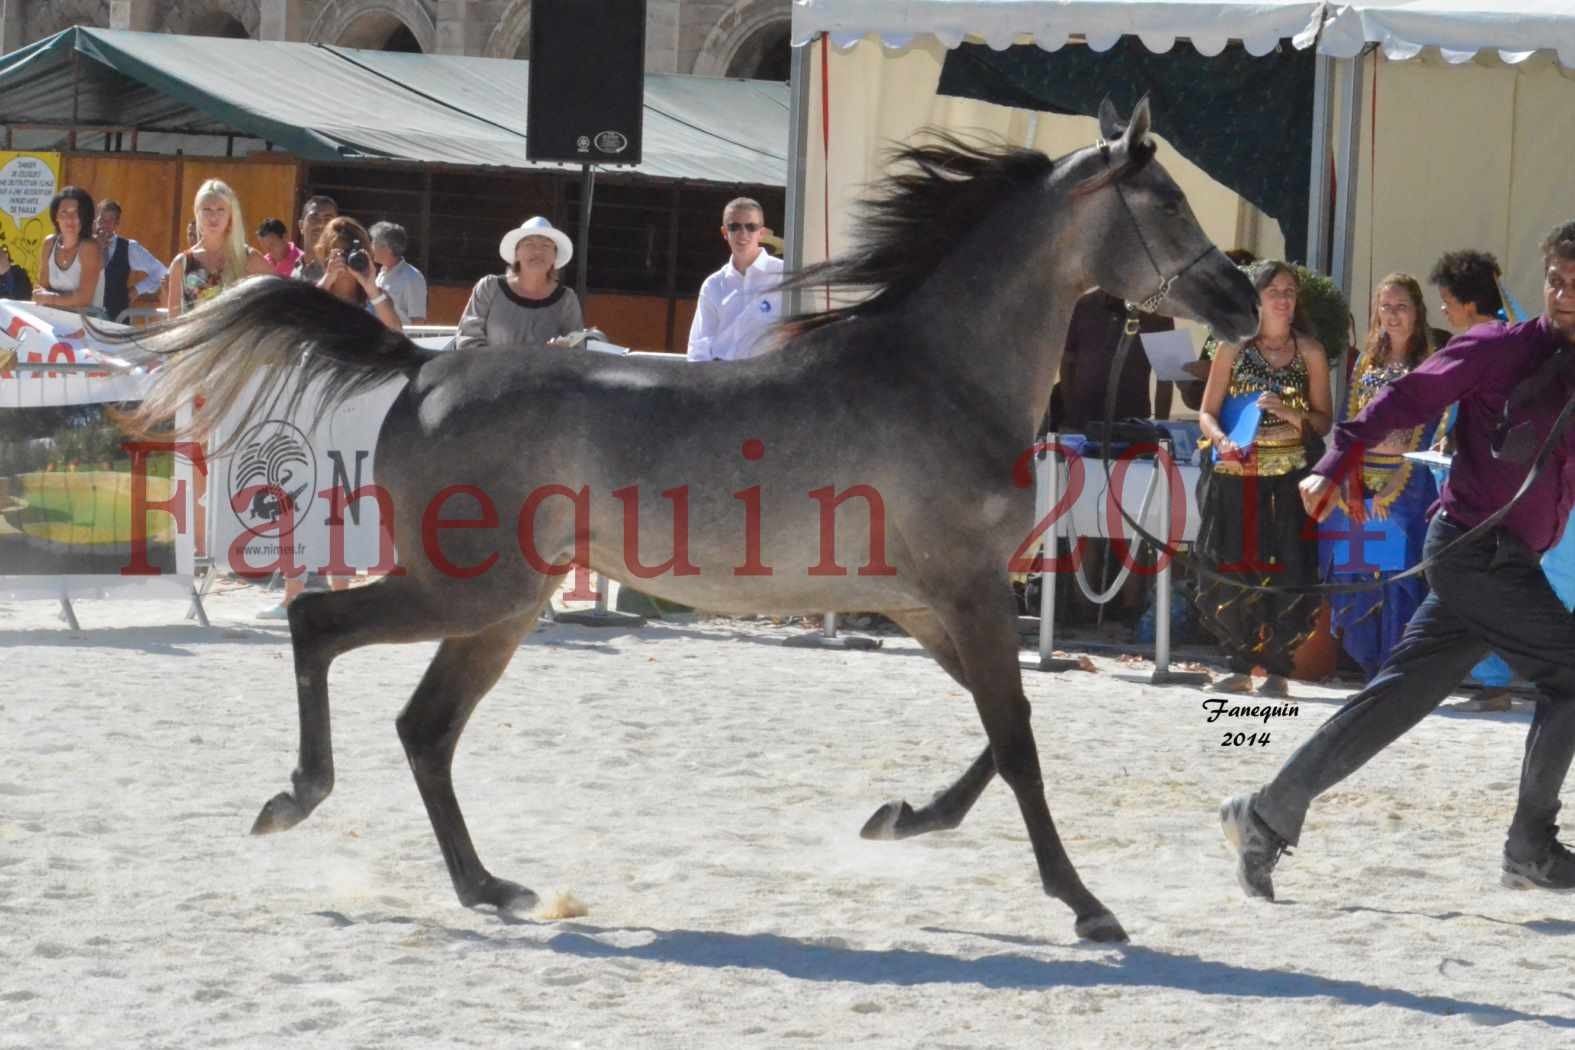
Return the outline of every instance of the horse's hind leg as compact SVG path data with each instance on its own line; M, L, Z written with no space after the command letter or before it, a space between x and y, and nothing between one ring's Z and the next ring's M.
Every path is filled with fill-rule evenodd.
M982 752L956 781L935 795L928 803L915 810L906 800L895 800L882 805L859 832L866 839L890 840L907 838L937 830L951 830L959 826L995 775L994 755L987 743ZM954 645L936 616L927 610L886 613L920 643L950 676L965 688L969 687Z
M537 895L518 884L491 875L482 864L472 842L452 786L451 767L457 743L473 710L505 669L522 639L534 624L540 608L496 624L476 634L445 639L412 698L396 720L397 729L459 899L467 907L488 903L500 909L528 909L535 906Z
M298 764L292 775L292 790L276 795L264 805L251 830L254 835L289 829L304 820L330 793L335 785L326 676L332 661L341 654L368 644L422 640L438 636L441 632L421 589L407 577L390 576L367 586L341 591L303 593L290 603L289 612L299 709L300 733Z
M1062 900L1075 912L1077 935L1099 941L1127 940L1125 932L1112 913L1083 885L1059 838L1046 799L1037 750L1030 724L1030 706L1022 689L1014 608L1003 580L981 577L959 591L959 598L948 607L937 610L954 645L991 745L996 767L1017 798L1046 893Z

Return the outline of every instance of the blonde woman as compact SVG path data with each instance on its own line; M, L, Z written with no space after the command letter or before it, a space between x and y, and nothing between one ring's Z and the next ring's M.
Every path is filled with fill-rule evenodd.
M171 318L178 316L249 276L273 274L273 268L264 255L248 245L240 204L233 190L219 179L208 179L198 189L193 202L197 239L194 247L178 255L171 263L165 305Z
M1361 492L1366 522L1362 529L1354 529L1343 501L1320 530L1323 535L1345 537L1361 531L1370 536L1359 551L1353 551L1345 540L1320 540L1320 562L1326 575L1336 583L1389 577L1420 562L1427 528L1426 512L1438 496L1432 473L1404 458L1405 454L1429 447L1437 423L1388 434L1378 445L1364 452L1361 469ZM1351 371L1346 419L1353 419L1383 390L1423 362L1437 349L1420 283L1408 273L1392 273L1381 279L1375 290L1366 342ZM1380 592L1337 593L1331 596L1331 630L1341 638L1342 647L1370 679L1386 659L1428 591L1424 579L1413 577L1392 584Z

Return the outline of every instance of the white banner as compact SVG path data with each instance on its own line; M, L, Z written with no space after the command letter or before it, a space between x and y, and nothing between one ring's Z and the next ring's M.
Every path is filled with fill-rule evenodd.
M92 598L110 593L134 597L184 596L190 592L194 561L191 463L187 460L128 447L99 404L140 400L149 378L141 371L111 368L95 350L77 314L0 299L0 426L0 598Z
M224 453L208 462L209 493L207 501L209 551L217 564L235 574L266 577L278 568L293 578L300 570L326 575L345 575L347 570L386 571L393 566L392 537L383 538L373 479L375 444L383 420L406 381L398 377L349 400L317 420L319 386L309 389L293 412L274 411L251 423ZM212 447L218 447L234 432L235 413L215 433Z
M81 369L45 370L18 366L44 364L87 366L98 362L98 357L77 313L39 306L30 302L0 300L0 364L11 364L0 368L0 409L62 406L140 400L149 378L141 372L87 371ZM105 323L105 327L120 330L124 327Z
M146 536L155 547L160 576L126 575L122 570L136 564L130 509L139 469L145 476L148 459L137 461L95 412L62 423L51 410L140 400L151 378L142 368L125 369L126 360L141 360L134 348L97 346L75 314L0 299L0 363L16 362L0 372L0 413L9 426L0 430L0 595L19 597L85 596L150 582L187 590L192 572L198 503L203 509L208 552L219 571L266 577L276 570L340 575L355 571L387 571L395 562L391 536L384 537L372 474L376 440L383 418L406 381L396 378L340 405L319 421L316 391L310 389L293 411L264 413L221 456L208 458L206 481L195 481L190 459L177 455L172 476L142 478ZM93 462L76 462L71 444L87 428L99 435ZM222 423L209 446L218 447L235 429L238 412ZM178 499L178 516L157 509L162 502ZM29 364L70 366L70 370L22 367Z

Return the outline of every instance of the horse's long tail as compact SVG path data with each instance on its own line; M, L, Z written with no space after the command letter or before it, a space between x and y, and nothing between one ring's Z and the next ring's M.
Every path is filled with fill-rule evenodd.
M244 432L253 420L273 413L282 400L292 412L313 380L324 379L318 411L323 412L394 375L411 375L436 354L422 349L369 313L305 282L275 277L253 277L186 315L127 333L113 334L95 329L94 334L109 343L130 343L166 357L139 407L116 416L117 422L132 436L205 440L222 420L239 413L225 441ZM176 426L177 411L196 401L187 421Z

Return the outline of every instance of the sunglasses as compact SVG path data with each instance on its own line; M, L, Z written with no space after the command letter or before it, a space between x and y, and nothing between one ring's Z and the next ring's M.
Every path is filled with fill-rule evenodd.
M725 229L730 233L746 232L752 234L763 228L761 224L750 222L746 223L740 222L730 222L725 224Z

